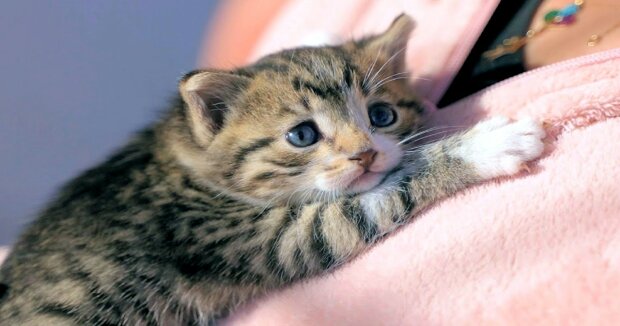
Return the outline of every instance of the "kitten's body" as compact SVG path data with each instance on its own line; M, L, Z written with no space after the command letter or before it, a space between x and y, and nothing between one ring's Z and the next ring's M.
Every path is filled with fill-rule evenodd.
M236 305L259 294L320 273L349 260L425 206L472 183L517 172L522 163L538 156L542 150L542 129L531 121L512 123L502 118L485 121L470 131L406 152L412 147L406 140L420 123L418 107L403 81L392 80L404 69L403 52L412 22L402 16L382 35L336 47L296 49L269 56L254 65L231 72L198 71L185 77L181 83L182 98L160 122L143 132L111 159L70 182L21 238L0 272L0 281L9 287L0 303L0 324L41 325L200 325L231 310ZM397 122L377 129L369 125L366 108L379 101L397 116ZM322 135L309 145L294 147L288 131L310 122ZM308 135L294 134L295 142Z

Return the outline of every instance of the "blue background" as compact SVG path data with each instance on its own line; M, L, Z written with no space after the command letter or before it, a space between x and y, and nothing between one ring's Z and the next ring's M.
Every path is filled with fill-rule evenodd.
M185 72L195 68L205 29L216 5L216 1L86 1L80 0L46 1L2 0L0 4L0 245L12 243L23 226L30 221L59 186L80 171L100 161L115 148L121 146L131 133L153 120L166 104L176 89L177 78Z

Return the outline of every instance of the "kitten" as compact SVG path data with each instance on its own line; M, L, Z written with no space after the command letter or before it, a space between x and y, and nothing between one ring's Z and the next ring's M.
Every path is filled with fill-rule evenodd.
M537 158L543 150L541 125L527 119L513 122L501 117L484 121L469 130L434 143L416 147L412 144L421 121L420 107L404 79L406 46L413 24L409 17L401 14L384 33L336 46L291 49L265 57L252 65L231 71L201 70L187 74L180 82L180 99L160 121L144 131L111 158L70 182L25 232L0 271L0 281L8 286L0 305L0 325L203 325L231 311L236 305L258 295L322 273L350 260L428 205L471 184L518 172L526 161Z

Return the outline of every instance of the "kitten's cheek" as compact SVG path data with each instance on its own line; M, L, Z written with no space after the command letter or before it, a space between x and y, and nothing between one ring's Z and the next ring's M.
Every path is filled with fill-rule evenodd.
M318 190L329 192L330 191L336 190L332 182L330 182L327 178L321 177L320 176L316 178L315 183L314 182L315 186Z
M315 173L314 186L315 188L322 191L330 191L332 187L330 180L324 173L317 173L316 175Z
M336 191L344 191L354 179L358 177L361 173L361 171L350 170L352 171L340 172L336 176L328 174L319 174L316 178L314 184L317 189L323 191L327 192Z

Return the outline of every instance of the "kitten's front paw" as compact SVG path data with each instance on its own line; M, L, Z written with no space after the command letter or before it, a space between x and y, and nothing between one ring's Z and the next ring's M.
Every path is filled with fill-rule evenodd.
M539 157L544 149L543 140L545 136L545 132L541 124L529 118L513 121L505 117L499 116L481 122L463 135L462 143L457 150L457 155L474 167L481 178L486 179L502 176L515 174L525 167L526 162Z

